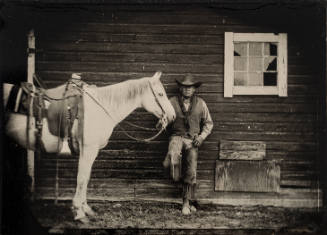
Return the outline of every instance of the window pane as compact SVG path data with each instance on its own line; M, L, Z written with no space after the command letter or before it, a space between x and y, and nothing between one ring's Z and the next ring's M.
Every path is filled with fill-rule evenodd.
M274 56L268 56L270 57L266 57L264 60L264 71L277 71L277 58Z
M249 43L249 56L261 56L263 55L262 50L262 43L259 43L255 42L253 43Z
M247 43L234 43L234 56L247 56L248 52L247 54Z
M272 55L277 56L277 43L264 43L264 55L269 55L267 56Z
M247 85L250 86L263 86L263 73L259 72L261 73L249 73L249 80Z
M268 72L264 73L264 86L277 86L277 73L266 73Z
M246 71L247 69L247 57L241 57L235 56L234 59L234 70L237 71Z
M249 57L249 71L263 71L262 64L263 58L251 57Z
M247 73L245 72L235 72L234 75L234 85L237 86L243 86L247 85Z

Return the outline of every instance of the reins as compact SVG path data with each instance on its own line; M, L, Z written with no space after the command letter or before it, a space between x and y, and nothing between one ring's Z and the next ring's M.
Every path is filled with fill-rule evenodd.
M79 91L88 95L98 106L102 108L107 115L114 120L114 119L108 110L91 94L81 87L76 83L72 80L67 81L67 85L70 83L74 84ZM132 136L129 134L127 132L118 122L117 125L123 132L129 138L139 142L149 142L153 140L159 136L165 129L162 125L161 129L154 136L147 138L142 139ZM45 98L50 101L58 101L68 99L68 98L76 96L76 95L67 96L62 98L54 98L49 96L43 92L42 91L44 98ZM128 121L123 121L127 124L136 128L149 131L157 131L157 129L155 128L149 128L140 126L132 123ZM163 114L163 118L165 113L165 112L162 106L158 100L155 94L150 82L149 81L149 86L155 98L155 100L159 106L162 110ZM38 81L39 85L44 89L43 83L42 83L39 78ZM30 91L31 93L35 93L35 91Z

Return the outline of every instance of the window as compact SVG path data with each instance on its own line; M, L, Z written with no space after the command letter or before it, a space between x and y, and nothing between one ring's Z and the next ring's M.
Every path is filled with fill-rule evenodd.
M224 97L231 97L234 95L277 95L283 97L287 97L287 34L253 33L241 33L225 32L225 54L224 77Z

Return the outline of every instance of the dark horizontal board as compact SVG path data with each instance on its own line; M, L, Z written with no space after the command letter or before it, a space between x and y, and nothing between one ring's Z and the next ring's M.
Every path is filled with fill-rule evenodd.
M90 32L73 32L69 34L56 33L52 32L46 34L42 34L37 37L37 41L46 42L57 41L58 43L63 42L73 42L77 43L84 42L98 42L105 43L103 42L122 43L136 43L159 44L163 43L182 44L198 44L215 45L219 45L223 44L224 40L223 34L217 35L179 35L147 34L146 32L142 33L125 33L127 34L119 33L115 34L111 33L98 31L99 32L88 33Z
M301 174L296 171L297 172L292 173L288 172L281 175L281 180L287 181L289 180L296 181L294 180L301 181L312 181L312 182L320 180L316 172L310 173L312 172L305 172Z
M255 103L243 104L245 103L239 104L231 104L221 103L213 104L209 103L208 106L209 110L214 113L218 112L229 113L231 112L236 113L272 113L314 113L318 110L315 103L300 104L276 104L272 103L268 104L259 104ZM204 87L204 91L206 89L205 85Z
M260 32L270 32L271 34L271 29L266 28L262 26L258 26L223 25L202 25L180 24L152 24L148 22L144 24L122 23L123 24L115 23L104 23L86 22L88 23L80 22L77 23L73 22L68 23L66 22L55 22L49 22L37 28L39 33L52 31L53 32L68 33L70 34L76 32L98 32L115 33L113 34L122 33L137 33L166 34L186 34L209 35L217 35L224 33L225 31L240 32L249 32L253 31Z
M155 63L115 63L93 62L73 62L69 63L61 62L37 62L36 65L39 70L72 71L77 71L82 72L86 71L113 72L124 72L128 71L135 72L149 72L158 71L174 73L189 73L202 71L205 73L222 73L222 64L205 65L197 64L182 64L184 65L177 64Z
M315 122L306 122L304 121L303 123L299 122L295 123L289 122L254 122L256 123L250 122L224 122L218 121L220 122L214 122L214 128L215 130L224 131L256 131L260 132L265 131L290 132L288 133L295 132L310 132L317 131L317 128L319 128Z
M37 50L41 52L50 51L59 51L92 52L121 53L158 53L181 54L190 54L201 55L214 54L214 55L223 53L223 48L219 46L215 45L186 44L157 44L135 43L121 43L101 42L103 43L85 42L76 43L70 42L54 43L50 43L43 42L38 45Z
M222 24L229 25L242 23L238 16L230 17L233 15L233 11L226 12L209 9L202 10L202 9L184 11L186 9L179 9L177 12L176 8L167 10L163 9L159 11L150 11L149 9L145 9L137 11L122 11L102 9L101 11L97 10L88 9L88 11L76 9L70 12L59 12L51 14L48 13L46 19L64 19L68 18L72 21L76 22L113 23L128 23L143 24L151 22L151 24L193 24L197 25L202 24Z
M281 180L281 187L288 188L317 188L318 182L317 180Z
M37 53L37 61L54 62L79 62L111 62L115 63L120 62L124 63L128 62L139 63L167 63L190 64L219 64L223 63L223 55L219 54L215 55L214 54L202 55L176 54L162 54L144 53L140 52L136 53L118 53L96 52L46 52L42 52Z
M318 143L314 140L310 142L311 141L303 141L303 140L298 142L284 141L272 141L266 142L267 144L267 149L273 151L281 151L294 152L294 151L306 153L304 152L312 152L317 151L317 147Z

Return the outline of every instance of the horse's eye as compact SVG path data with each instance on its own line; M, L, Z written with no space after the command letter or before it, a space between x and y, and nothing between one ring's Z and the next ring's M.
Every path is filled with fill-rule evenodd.
M161 92L157 94L160 96L163 96L163 93Z

